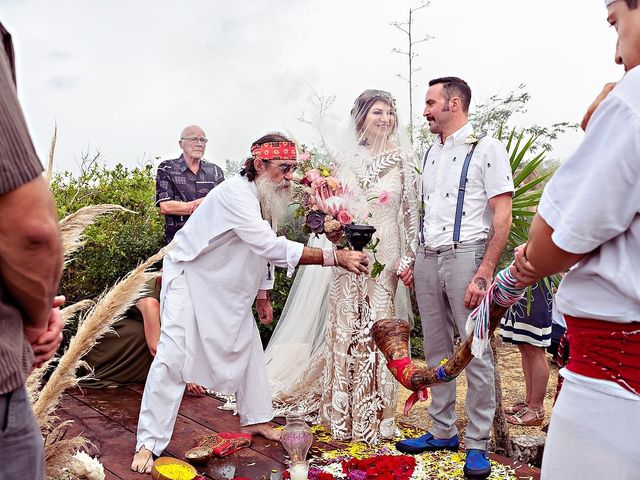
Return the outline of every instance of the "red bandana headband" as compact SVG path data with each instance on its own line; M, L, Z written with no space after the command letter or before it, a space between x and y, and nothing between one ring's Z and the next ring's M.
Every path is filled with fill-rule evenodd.
M292 142L269 142L259 145L254 145L251 149L251 153L254 158L258 158L262 160L271 160L275 159L282 160L296 160L297 158L296 144Z

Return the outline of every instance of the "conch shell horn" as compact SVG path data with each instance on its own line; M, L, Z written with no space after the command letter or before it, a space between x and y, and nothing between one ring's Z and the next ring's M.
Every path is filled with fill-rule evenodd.
M398 319L383 319L374 323L372 330L372 335L377 346L386 358L388 367L396 379L406 388L414 392L406 402L403 414L407 415L412 406L419 400L425 400L427 396L427 388L433 385L450 381L455 379L472 359L471 347L472 335L467 338L457 349L451 357L438 366L429 368L419 368L410 360L408 351L410 326L406 321ZM508 308L491 301L489 312L489 330L491 336Z

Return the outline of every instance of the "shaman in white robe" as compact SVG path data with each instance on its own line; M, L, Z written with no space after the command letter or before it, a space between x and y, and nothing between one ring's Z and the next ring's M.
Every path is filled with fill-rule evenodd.
M273 285L273 266L285 267L292 273L302 254L303 245L277 236L262 215L255 184L237 174L211 191L184 226L176 235L163 264L163 285L161 295L161 336L156 356L150 370L142 401L138 429L138 449L144 445L159 455L169 442L185 385L192 382L225 394L236 394L241 425L260 423L272 419L271 401L263 352L257 327L251 311L258 289L270 289Z

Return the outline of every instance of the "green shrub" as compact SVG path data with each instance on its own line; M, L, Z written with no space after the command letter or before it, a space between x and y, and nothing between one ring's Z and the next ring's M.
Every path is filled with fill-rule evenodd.
M96 297L133 269L136 265L158 251L162 245L163 221L155 204L155 172L151 164L130 170L119 164L113 170L94 162L76 176L68 172L55 175L51 182L52 189L59 217L63 218L83 207L98 204L118 204L134 212L120 212L99 217L95 223L85 229L86 245L76 253L65 269L59 291L66 296L68 304L84 299Z

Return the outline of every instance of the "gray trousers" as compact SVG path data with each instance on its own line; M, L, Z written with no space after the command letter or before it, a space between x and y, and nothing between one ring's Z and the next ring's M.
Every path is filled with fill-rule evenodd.
M44 442L32 410L25 387L23 386L11 392L0 396L0 480L12 480L19 479L40 480L44 479Z
M437 366L442 359L451 357L454 350L454 324L463 342L467 337L464 326L471 310L465 307L464 298L467 287L482 260L485 248L484 244L459 245L455 250L450 246L430 251L421 247L417 255L414 270L414 282L423 331L425 356L427 363L430 367ZM465 370L468 386L465 404L469 421L464 438L466 449L487 449L490 438L490 432L495 412L495 390L492 351L488 348L481 359L473 358ZM431 434L439 438L449 438L458 433L455 422L456 381L433 386L430 390L432 400L428 413L432 420Z

